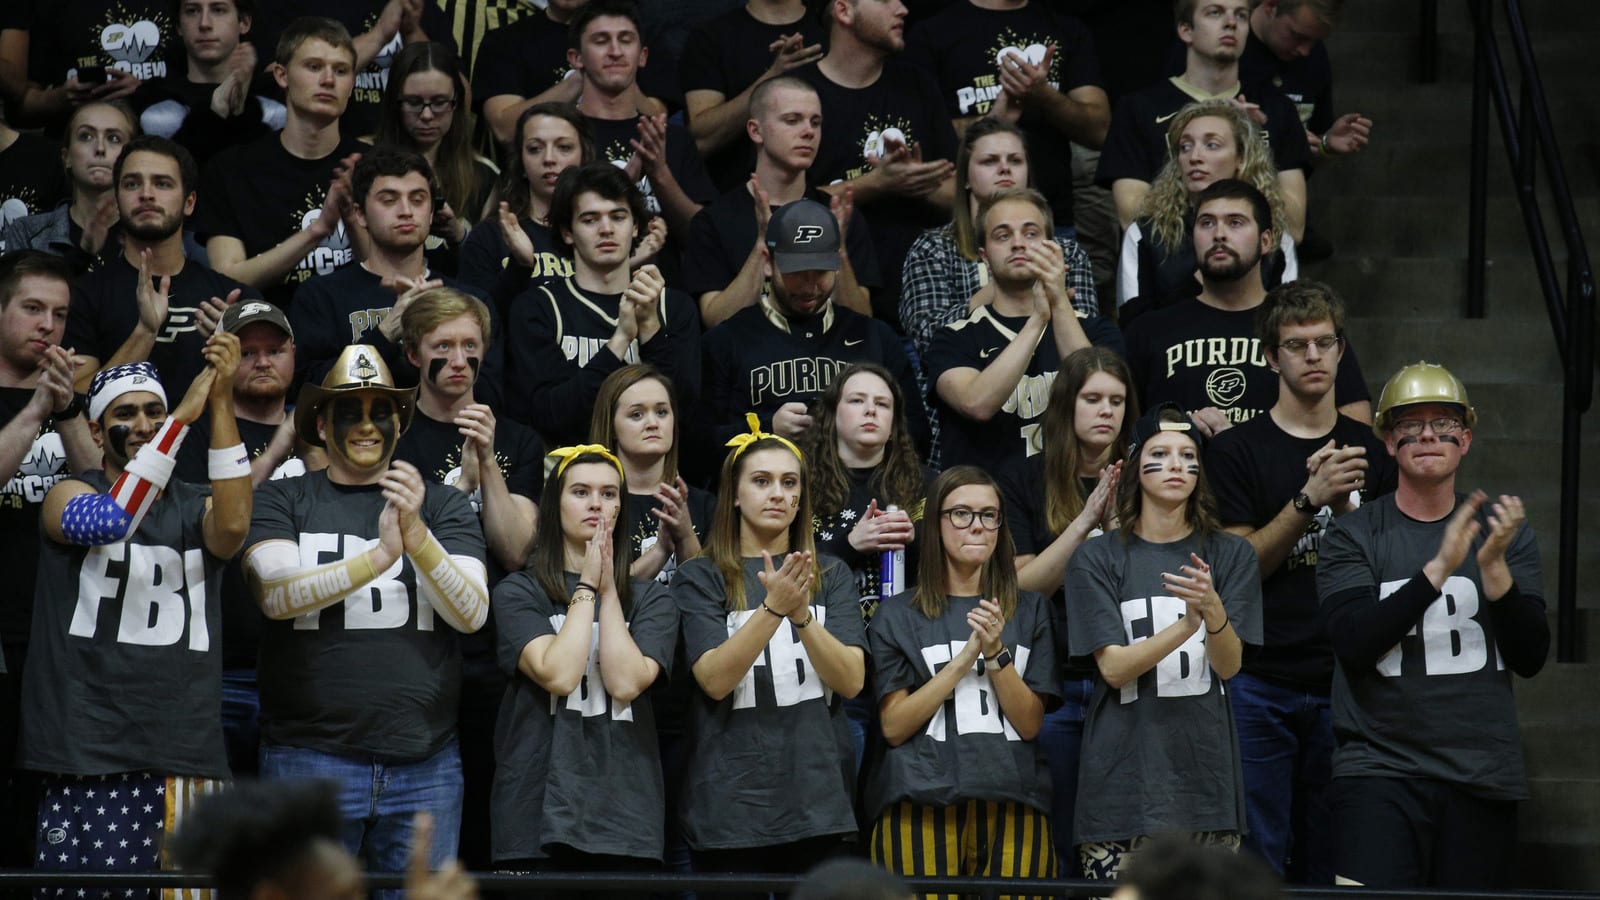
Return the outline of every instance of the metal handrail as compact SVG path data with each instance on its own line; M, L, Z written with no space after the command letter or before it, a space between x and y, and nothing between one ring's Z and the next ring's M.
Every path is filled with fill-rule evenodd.
M1470 193L1468 229L1467 317L1483 318L1485 310L1487 256L1488 130L1492 98L1542 294L1563 367L1563 430L1558 547L1557 660L1576 662L1579 638L1576 617L1579 491L1582 417L1593 405L1595 276L1554 132L1545 92L1519 0L1502 0L1508 34L1520 77L1520 102L1513 104L1510 82L1494 31L1494 12L1491 0L1468 0L1474 28L1473 103L1471 130ZM1567 261L1565 285L1561 284L1538 192L1542 170ZM1437 59L1437 36L1424 32L1421 50L1423 77ZM1427 28L1437 27L1436 0L1423 0L1422 21Z

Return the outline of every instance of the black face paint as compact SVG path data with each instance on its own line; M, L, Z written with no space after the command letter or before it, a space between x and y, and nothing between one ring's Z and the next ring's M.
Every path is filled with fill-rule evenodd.
M446 359L441 357L430 361L428 369L428 378L430 382L437 384L442 371L448 363ZM472 382L475 384L481 365L481 360L476 357L467 357L466 361L472 373Z
M124 460L129 459L126 450L126 442L131 430L130 426L122 425L115 425L106 429L107 441L118 457Z
M379 436L383 463L387 463L394 451L398 429L398 412L393 400L383 396L347 396L334 398L327 409L332 440L328 442L328 450L346 461L350 462L349 443L352 433L358 431L370 421Z
M1445 434L1443 435L1436 435L1437 440L1441 442L1447 442L1460 446L1460 442L1458 436L1453 434Z
M1192 463L1185 466L1185 474L1198 475L1200 465Z
M1420 436L1413 435L1401 437L1397 442L1396 448L1397 450L1405 447L1411 444L1420 442Z
M1164 468L1164 464L1159 462L1143 463L1141 470L1142 474L1157 474Z

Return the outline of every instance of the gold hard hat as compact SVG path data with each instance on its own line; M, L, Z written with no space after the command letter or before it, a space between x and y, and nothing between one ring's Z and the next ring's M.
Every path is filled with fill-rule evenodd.
M1390 378L1382 390L1372 429L1381 439L1392 425L1392 413L1396 408L1427 403L1449 404L1461 407L1463 423L1469 429L1475 426L1476 414L1469 402L1467 392L1462 382L1441 365L1421 361L1403 367Z
M317 418L325 402L334 395L359 390L377 391L390 397L396 404L399 416L399 429L402 434L408 427L414 412L417 388L396 388L389 368L375 347L363 344L346 346L319 385L307 383L301 389L295 411L295 424L299 436L312 446L321 447L326 446L317 429Z

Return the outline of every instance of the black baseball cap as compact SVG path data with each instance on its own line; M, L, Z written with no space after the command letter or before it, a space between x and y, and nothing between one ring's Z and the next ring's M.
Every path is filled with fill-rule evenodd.
M236 335L246 326L260 322L268 323L279 328L293 341L294 336L292 328L284 313L275 305L259 300L242 300L229 306L224 313L220 325L222 330Z
M816 271L836 271L840 269L840 235L837 222L829 208L813 200L801 199L775 209L768 225L766 243L776 267L782 272Z

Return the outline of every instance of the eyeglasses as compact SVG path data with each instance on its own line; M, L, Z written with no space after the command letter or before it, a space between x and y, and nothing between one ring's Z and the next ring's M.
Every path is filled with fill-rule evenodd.
M436 115L441 115L454 109L457 103L456 99L439 97L428 99L412 96L404 96L399 101L402 108L407 112L413 114L420 114L424 107Z
M998 510L992 508L976 511L966 507L955 507L941 512L942 516L947 517L953 526L959 529L970 528L975 519L980 522L984 530L995 531L1001 526L1001 516Z
M1315 345L1320 353L1328 353L1343 343L1343 337L1335 335L1326 335L1313 340L1293 339L1284 341L1278 345L1280 349L1296 356L1303 356L1311 345Z
M1438 417L1430 420L1414 419L1396 420L1392 426L1392 431L1398 435L1408 437L1420 435L1423 431L1425 426L1431 428L1435 434L1444 435L1454 434L1462 429L1463 424L1460 419L1453 417Z

